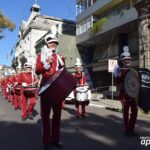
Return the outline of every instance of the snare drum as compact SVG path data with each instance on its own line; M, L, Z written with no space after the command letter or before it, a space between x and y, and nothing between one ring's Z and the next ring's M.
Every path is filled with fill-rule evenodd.
M16 86L15 89L15 93L20 94L21 90L21 86Z
M80 87L76 88L76 100L80 102L87 101L88 99L88 89L85 87Z
M88 90L88 100L91 100L92 99L92 95L91 90Z
M34 91L37 91L37 88L35 87L24 87L24 92L28 94L32 94L36 92Z

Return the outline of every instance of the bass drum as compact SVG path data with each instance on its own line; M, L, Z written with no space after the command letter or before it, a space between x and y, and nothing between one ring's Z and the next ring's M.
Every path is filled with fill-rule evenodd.
M126 75L124 81L124 88L126 93L130 98L134 99L138 98L139 94L140 85L138 73L137 71L133 69L129 69L129 70Z
M138 104L141 109L146 113L148 113L150 110L150 70L144 68L140 68L139 70L140 86L139 101L139 103Z
M64 100L65 100L66 97L75 89L77 82L76 78L65 69L60 69L53 75L44 83L42 84L38 94L41 96L41 100L48 104L52 106L54 106L58 104Z

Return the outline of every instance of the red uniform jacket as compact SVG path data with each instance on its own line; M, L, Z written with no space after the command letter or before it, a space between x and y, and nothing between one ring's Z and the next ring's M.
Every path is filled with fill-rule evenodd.
M31 84L37 85L38 84L38 80L36 75L32 73L31 73L24 72L20 73L18 77L19 81L19 83L21 86L24 81L27 85L28 86L29 85L33 85Z
M3 89L6 89L7 87L8 81L8 77L4 77L2 80L1 84Z
M54 54L53 56L53 60L51 64L49 65L51 65L49 69L47 71L44 67L44 65L41 61L41 54L39 53L37 57L36 66L36 71L35 71L37 75L43 74L42 75L41 85L43 82L44 82L52 75L57 71L57 67L60 68L64 67L62 66L64 65L59 64L58 60L58 56L57 55L59 54ZM61 55L60 57L62 58Z
M15 82L19 82L19 74L14 74L12 78L12 80L15 84Z
M81 85L85 85L87 81L86 82L86 77L85 73L80 73L82 74L75 73L74 75L77 80L77 86Z
M5 88L5 79L4 77L1 81L1 87L4 88Z

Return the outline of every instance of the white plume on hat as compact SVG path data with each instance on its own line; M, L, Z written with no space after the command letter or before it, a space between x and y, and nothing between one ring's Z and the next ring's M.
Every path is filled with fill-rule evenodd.
M129 50L129 47L128 46L124 46L123 49L123 51L121 55L121 59L123 60L128 58L132 58L131 57Z
M46 44L53 42L57 42L55 43L59 44L58 40L53 36L55 35L49 34L44 38Z
M80 58L76 58L76 62L75 65L78 66L82 66L82 64Z

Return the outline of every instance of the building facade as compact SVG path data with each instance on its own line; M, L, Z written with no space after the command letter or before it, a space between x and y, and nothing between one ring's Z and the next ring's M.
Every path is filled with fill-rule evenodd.
M41 16L40 10L41 10L39 5L35 4L30 8L31 13L27 21L25 21L23 20L21 25L18 37L19 38L16 44L15 53L15 57L14 57L12 66L14 67L18 66L18 65L23 67L24 63L27 61L33 64L33 68L35 68L36 58L36 54L38 50L39 49L40 49L43 43L44 36L50 33L53 37L58 37L58 35L67 34L75 38L75 23L74 21L62 19L50 16L42 15ZM74 39L74 43L71 44L75 45L76 45L75 40Z
M123 46L129 46L130 52L132 56L132 65L136 70L140 67L145 67L150 69L148 61L150 61L149 55L145 55L148 57L146 59L141 56L142 50L139 43L139 36L141 32L139 28L139 14L137 9L139 3L145 3L145 1L139 0L76 0L76 40L79 51L82 58L89 71L94 87L109 87L112 82L112 74L108 72L108 59L116 60L120 61L119 59L123 49ZM144 52L150 53L150 47L146 46ZM145 33L149 33L149 29L147 27L146 29ZM150 43L149 39L146 41ZM150 1L147 1L149 5ZM142 62L146 61L145 64Z

